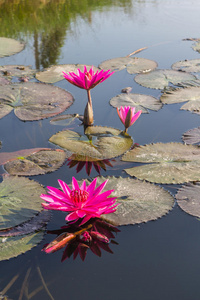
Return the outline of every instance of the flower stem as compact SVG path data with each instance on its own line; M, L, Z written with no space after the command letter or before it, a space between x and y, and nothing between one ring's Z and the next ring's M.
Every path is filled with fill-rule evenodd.
M92 102L90 90L91 89L87 90L88 100L88 101L92 108Z

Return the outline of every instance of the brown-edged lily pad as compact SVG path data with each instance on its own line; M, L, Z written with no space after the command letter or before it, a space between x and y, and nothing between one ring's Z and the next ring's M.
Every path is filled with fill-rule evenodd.
M75 72L76 74L77 69L80 69L83 73L84 65L80 64L64 64L62 65L55 65L48 68L43 71L37 72L36 75L36 79L42 82L47 83L54 83L60 81L64 79L63 74L64 71L66 73L71 72ZM89 69L93 66L89 65L86 65L87 69ZM93 67L94 71L96 72L98 69L95 67Z
M196 79L196 77L195 76L188 73L179 71L163 69L159 69L161 70L155 70L146 74L138 74L134 79L137 83L143 86L148 88L159 89L163 89L169 85L170 84L176 85L183 82L188 82Z
M196 143L200 144L200 127L192 129L191 129L184 133L182 140L183 138L183 141L187 144L198 144Z
M0 261L9 259L17 256L26 252L30 250L42 241L44 235L44 231L41 231L36 233L28 235L23 236L19 236L6 238L1 238L0 236Z
M100 69L115 71L119 71L124 69L127 68L128 73L132 74L137 73L141 73L148 72L153 70L157 67L157 63L154 61L148 59L135 57L125 56L127 57L120 57L107 60L98 65Z
M110 105L117 108L118 106L118 108L122 106L128 106L135 107L136 109L136 111L142 110L142 113L148 113L148 109L152 110L157 111L162 108L162 103L157 99L156 98L149 95L136 94L130 93L123 93L113 97L110 101Z
M56 170L62 166L66 158L66 154L65 151L58 149L52 150L54 149L47 149L45 150L41 150L37 151L33 150L32 154L27 155L29 156L20 156L15 159L13 159L4 164L4 169L11 175L29 176L34 175L44 174L55 171Z
M172 208L174 204L174 200L170 193L160 187L153 184L135 179L130 178L114 177L105 177L97 177L97 186L107 179L109 179L104 190L115 190L111 195L118 198L116 203L120 203L117 209L114 213L102 216L104 220L111 223L115 225L120 225L137 224L148 221L157 219L168 213Z
M31 77L35 74L36 70L33 70L31 66L17 65L6 65L4 66L0 66L0 72L1 76L5 76L9 77L13 76L18 77L26 76Z
M200 148L196 146L192 145L184 145L180 143L158 143L137 147L123 155L122 160L125 161L145 163L145 165L135 167L125 170L129 175L134 176L140 179L144 179L152 182L166 184L177 184L191 181L195 181L200 180Z
M188 183L180 188L177 193L175 197L176 197L178 204L181 208L183 210L187 213L191 215L196 217L200 217L200 196L199 198L200 190L200 182L195 182L197 183Z
M187 102L179 109L183 110L187 110L190 111L194 113L200 114L200 87L198 86L191 86L193 87L184 88L180 88L173 90L169 90L163 93L160 99L162 103L167 104L171 104L176 103Z
M21 52L24 48L25 44L21 42L14 39L4 37L0 37L0 57L9 56L10 56L19 52Z
M45 189L37 182L33 180L29 180L28 178L13 176L4 176L3 180L0 184L0 229L4 229L16 226L28 220L40 211L42 210L42 200L39 196L43 193L45 193Z
M62 112L68 108L73 102L73 96L68 92L58 87L40 83L26 82L28 83L11 84L13 85L0 86L0 106L3 112L0 115L2 117L7 114L13 109L16 116L21 120L25 121L29 121L38 120L54 116Z
M93 158L102 160L103 159L107 159L119 156L125 152L131 147L132 143L132 139L129 135L124 133L117 129L106 127L96 126L92 126L87 128L84 136L76 132L69 130L64 130L57 133L50 138L49 141L67 150L80 155L88 157L89 156Z
M200 59L194 59L192 60L186 60L177 62L172 65L172 69L174 70L186 72L200 72Z

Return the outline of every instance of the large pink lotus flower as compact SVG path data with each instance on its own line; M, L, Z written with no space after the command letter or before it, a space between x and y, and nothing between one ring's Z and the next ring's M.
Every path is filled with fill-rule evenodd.
M117 112L120 119L123 124L124 124L125 128L125 133L129 127L134 124L134 122L138 119L142 112L141 110L136 113L135 112L135 107L125 106L126 107L121 106L120 111L117 107Z
M86 66L84 66L84 70L82 73L80 69L77 69L77 74L73 72L69 72L69 74L66 74L64 71L63 74L65 75L63 75L66 80L76 86L83 89L89 90L93 88L100 83L104 81L111 76L114 72L109 73L110 71L111 70L103 71L105 70L98 71L95 73L94 74L93 65L89 71L88 71Z
M49 195L47 194L40 194L42 199L49 203L42 203L43 207L50 210L57 210L69 212L65 219L68 221L75 221L79 219L79 218L83 218L81 224L85 223L92 218L99 217L103 214L107 214L115 212L116 208L119 204L115 204L116 200L115 201L116 197L109 197L114 190L109 190L105 192L101 193L106 184L108 180L102 183L99 187L95 188L97 179L94 179L87 187L85 181L83 181L82 185L79 187L78 183L74 177L72 179L72 189L64 182L61 180L57 180L62 190L52 187L47 187Z

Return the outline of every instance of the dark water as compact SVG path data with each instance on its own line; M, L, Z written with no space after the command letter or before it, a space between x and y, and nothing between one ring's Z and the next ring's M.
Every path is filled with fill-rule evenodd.
M199 58L199 54L191 49L192 42L181 40L185 38L199 38L199 22L200 5L197 1L151 0L101 1L55 1L46 1L6 1L0 1L0 15L1 21L0 36L22 39L26 42L26 48L21 53L8 57L0 58L0 65L17 64L31 65L35 68L42 69L52 64L80 63L84 64L97 65L106 59L123 56L143 47L149 47L136 56L152 59L158 62L158 68L170 68L173 63L180 60ZM103 251L101 259L89 251L83 263L80 258L67 260L61 264L62 250L50 255L41 252L42 245L52 240L52 235L46 235L42 243L25 254L0 263L0 291L4 288L16 274L20 276L7 293L11 299L19 299L21 290L27 271L31 268L27 286L30 292L42 286L40 271L51 294L43 289L30 299L69 299L108 300L112 299L163 300L200 300L199 272L200 268L200 222L182 211L175 205L174 209L166 216L158 220L139 225L121 227L116 239L119 245L111 245L114 255ZM147 115L142 115L135 125L129 128L129 134L141 145L156 142L181 142L181 136L187 130L199 126L200 116L188 112L179 110L180 104L166 105L158 112L151 112ZM0 138L3 152L38 147L53 147L48 141L49 137L64 127L50 125L49 120L30 122L21 122L15 116L13 112L0 120ZM148 94L156 97L160 97L160 91L148 89L140 86L133 81L134 76L124 70L115 74L106 81L92 90L95 124L123 129L114 108L109 105L109 100L120 92L122 88L129 86L133 87L133 92ZM70 169L65 165L57 171L46 175L32 177L42 184L56 186L58 178L70 183L72 175L79 179L88 177L84 169L77 175L75 168ZM70 91L76 100L67 112L82 114L87 100L86 92L71 85L64 81L59 81L56 85ZM112 168L108 167L107 171L102 171L102 175L118 175L126 177L121 165L117 164ZM47 229L59 228L64 222L59 213L54 213ZM175 195L177 186L166 186L163 187ZM90 177L94 177L98 174L93 170ZM24 292L23 299L29 299Z

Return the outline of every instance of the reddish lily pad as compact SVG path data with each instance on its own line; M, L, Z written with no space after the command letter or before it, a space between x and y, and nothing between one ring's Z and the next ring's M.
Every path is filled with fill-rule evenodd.
M170 83L174 85L176 85L183 82L188 82L196 79L196 77L195 76L185 72L178 71L172 70L161 69L159 70L155 70L146 74L141 74L137 75L134 79L137 83L143 86L148 88L159 89L163 89L167 87Z
M198 143L199 145L200 141L200 127L192 129L191 129L184 133L183 137L183 141L187 144L196 144Z
M29 121L38 120L54 116L62 112L72 105L73 101L73 96L68 92L58 87L40 83L26 82L28 83L22 83L3 86L0 86L0 94L1 96L0 101L0 105L4 115L9 113L13 109L16 116L20 119L24 121Z
M43 193L45 193L45 189L37 182L24 177L10 176L4 176L3 180L0 184L0 229L4 229L16 226L28 220L40 211L42 210L42 200L39 196Z
M163 94L160 99L162 103L167 104L171 104L176 103L187 102L179 109L183 110L187 110L190 111L194 113L200 114L200 87L198 86L191 86L193 87L184 88L180 88L173 90L169 90L163 93Z
M142 110L142 113L148 113L148 109L152 110L157 111L162 108L162 104L159 100L154 97L147 95L138 94L128 93L123 93L113 97L110 101L110 105L117 108L118 106L118 108L122 106L128 106L135 107L136 109L136 111Z
M137 147L123 155L122 160L127 161L144 163L146 164L141 166L130 168L125 170L129 175L134 176L142 180L146 180L152 182L166 184L177 184L191 181L195 181L200 180L200 148L196 146L190 145L184 145L180 143L167 143L165 144L159 143L143 146Z
M36 79L42 82L47 83L55 83L64 79L63 74L64 71L65 73L72 72L76 72L79 68L83 73L84 65L80 64L64 64L62 65L55 65L48 68L43 71L37 72L36 75ZM89 69L93 66L89 65L86 65L87 69ZM93 67L95 72L98 70L96 67Z
M28 235L23 236L19 236L6 238L0 238L0 261L7 260L11 258L16 257L19 255L24 253L30 250L42 241L44 235L44 231L41 231L36 233Z
M14 39L4 37L0 37L0 57L9 56L10 56L19 52L21 52L24 48L25 44L21 42Z
M9 80L5 78L0 76L0 85L6 85L10 83L10 81Z
M7 65L3 66L0 66L0 72L1 76L9 76L7 77L13 76L17 77L26 76L33 77L34 73L35 75L36 70L33 70L31 66L17 65Z
M200 182L195 182L197 183L189 183L181 187L178 191L175 197L176 197L178 205L180 206L182 210L191 215L196 217L200 217L200 200L199 196L200 192Z
M113 224L117 226L119 225L138 224L143 222L147 222L151 220L155 220L167 214L172 208L174 204L174 198L170 194L170 193L160 187L153 184L135 179L130 178L114 177L97 177L97 185L99 185L107 179L109 179L106 185L105 190L115 190L110 196L117 197L117 203L121 204L116 208L118 209L114 213L102 216L102 219Z
M186 72L200 72L200 59L194 59L192 60L186 60L177 62L172 65L172 69L174 70Z
M89 156L99 160L112 158L120 155L127 151L131 147L132 143L132 138L127 134L122 133L120 130L112 128L106 127L96 126L88 127L85 133L85 136L81 136L80 134L70 130L65 130L57 133L50 138L49 141L59 146L79 155L88 157Z
M44 174L55 171L56 170L62 166L66 158L66 153L62 150L58 149L52 150L54 149L47 149L45 150L33 151L33 154L29 154L28 156L21 157L21 156L16 158L16 159L11 160L4 164L4 169L11 175L29 176L34 175Z

